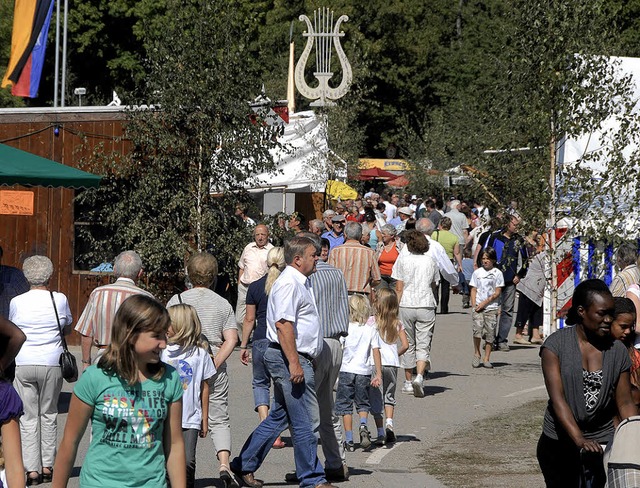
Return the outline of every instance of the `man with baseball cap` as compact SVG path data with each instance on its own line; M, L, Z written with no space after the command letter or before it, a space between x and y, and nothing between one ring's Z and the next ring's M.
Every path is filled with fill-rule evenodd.
M336 214L335 210L329 209L323 212L323 220L325 227L325 232L329 232L333 229L331 220Z
M398 233L403 231L405 228L407 220L413 216L413 210L409 207L402 207L398 209L398 216L389 223L395 226ZM393 220L398 222L394 224Z
M335 212L331 220L332 226L332 230L326 232L322 234L322 238L328 239L330 244L329 253L335 247L340 245L345 242L344 233L343 234L346 219L343 215L335 214Z

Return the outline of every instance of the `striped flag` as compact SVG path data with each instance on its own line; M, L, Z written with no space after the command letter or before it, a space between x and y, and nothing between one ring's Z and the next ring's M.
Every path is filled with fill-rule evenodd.
M11 53L8 67L1 87L12 86L12 95L33 98L37 96L44 60L48 32L53 9L53 0L15 0L14 16Z

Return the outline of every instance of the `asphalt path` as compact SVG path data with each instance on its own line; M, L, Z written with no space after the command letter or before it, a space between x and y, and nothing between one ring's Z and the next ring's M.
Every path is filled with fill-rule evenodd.
M496 352L492 354L493 369L471 368L472 355L471 312L462 309L460 295L451 295L450 314L437 316L432 352L432 369L425 383L425 397L421 399L400 392L401 381L396 396L398 401L394 422L398 442L392 446L346 453L350 472L350 480L338 484L344 488L367 487L409 487L442 488L442 484L426 474L423 464L423 453L428 449L437 447L440 440L461 431L471 422L502 412L509 411L527 421L528 413L517 408L525 403L546 397L538 355L539 347L512 345L510 352ZM248 436L258 423L258 418L253 409L253 399L251 387L251 368L241 364L237 349L228 360L230 383L230 413L232 428L233 455L239 451ZM288 445L285 449L271 451L256 477L264 480L267 487L295 486L284 483L284 474L294 470L293 453L287 431L282 435ZM207 438L198 440L196 487L223 487L218 478L218 466L211 440ZM90 437L87 430L79 448L74 470L68 486L79 487L79 473ZM60 400L59 439L62 435L73 385L65 383ZM370 417L369 430L375 433L375 427ZM70 348L80 358L79 348Z

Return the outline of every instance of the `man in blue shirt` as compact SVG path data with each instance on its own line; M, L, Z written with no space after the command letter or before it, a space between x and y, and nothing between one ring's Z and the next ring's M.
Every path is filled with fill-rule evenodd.
M486 247L494 247L498 260L496 267L503 272L505 285L502 290L501 297L501 310L496 338L496 348L501 351L509 351L508 335L513 323L513 314L515 302L516 286L520 280L526 275L529 258L524 239L517 232L520 219L512 214L505 228L491 235L487 241Z
M344 233L343 233L346 220L343 215L335 214L331 220L333 229L324 233L321 237L325 238L329 240L330 244L329 253L335 247L340 245L345 242Z

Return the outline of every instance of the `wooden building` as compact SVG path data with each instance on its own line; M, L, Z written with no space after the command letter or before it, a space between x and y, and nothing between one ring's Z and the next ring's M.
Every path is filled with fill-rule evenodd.
M30 215L0 214L0 244L4 251L3 264L19 267L27 257L37 254L47 255L53 261L54 271L50 285L52 290L62 292L67 296L75 322L83 310L89 295L93 289L112 280L111 274L91 271L78 258L83 245L77 231L79 227L90 223L79 221L79 212L74 206L74 198L78 190L37 186L24 187L0 185L0 200L4 191L24 191L33 193L33 209ZM123 107L67 107L58 109L47 108L0 109L0 143L76 168L91 171L83 164L95 153L128 155L132 144L122 137L126 116ZM273 197L279 202L288 202L279 209L301 211L308 219L320 218L324 209L324 193L291 191L282 186ZM263 201L269 189L253 195L259 208L263 208ZM79 344L79 336L75 331L68 341L72 344Z
M31 215L0 214L0 244L4 251L2 264L19 267L26 258L35 254L46 255L53 261L54 271L50 285L52 290L62 292L67 296L75 322L79 317L91 292L95 287L107 283L112 277L108 274L89 271L78 265L74 250L78 244L76 240L76 227L84 223L75 221L74 200L76 190L62 188L14 186L0 186L0 192L21 190L33 193L33 206ZM129 151L129 143L121 138L126 116L121 107L67 107L69 108L0 109L0 143L5 144L66 165L82 169L82 163L97 149L125 154ZM75 331L68 341L72 344L79 344L79 337Z

